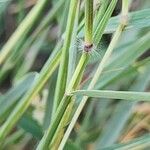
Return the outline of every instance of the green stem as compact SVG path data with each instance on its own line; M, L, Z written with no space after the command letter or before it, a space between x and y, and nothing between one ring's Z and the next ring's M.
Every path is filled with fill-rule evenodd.
M51 124L50 123L50 127L49 127L47 132L44 135L37 148L37 150L45 150L48 146L50 142L51 142L59 124L61 120L62 118L63 120L63 114L65 113L66 109L68 106L72 101L72 97L69 95L72 91L72 90L76 89L75 86L76 88L81 78L80 76L82 75L85 67L88 60L88 55L87 53L83 53L74 74L66 91L68 92L66 93L61 101L59 106L56 112L56 114L55 114Z
M129 0L122 0L122 9L121 18L121 22L125 27L128 23L128 13L129 9L128 11L129 7Z
M60 120L57 130L56 130L51 142L49 146L50 149L58 149L60 143L63 137L64 131L65 131L65 127L67 126L71 113L73 108L75 99L71 99L71 100L66 109L61 120Z
M93 29L93 0L85 0L85 42L87 45L91 45L92 43L92 37L93 33L92 35Z
M100 2L101 4L100 9L99 9L97 14L94 20L94 31L102 19L107 9L107 7L110 1L108 0L101 0Z
M75 20L76 13L78 4L78 0L71 0L70 5L69 14L67 24L65 36L64 46L63 47L61 59L59 70L58 77L56 85L54 101L54 105L53 109L52 116L53 117L65 92L67 79L68 65L69 50L71 42L73 31Z
M118 0L112 0L105 13L102 19L98 25L98 26L95 31L93 37L95 46L96 44L96 47L99 43L101 39L104 32L104 30L108 21L111 16L113 11L115 8L116 4Z
M122 15L125 16L128 14L129 4L129 0L122 0Z
M88 53L84 53L84 51L77 66L75 73L74 73L72 78L67 88L66 92L69 94L70 94L70 92L71 92L77 87L76 84L77 86L80 80L79 79L82 74L85 67L89 59L89 54Z

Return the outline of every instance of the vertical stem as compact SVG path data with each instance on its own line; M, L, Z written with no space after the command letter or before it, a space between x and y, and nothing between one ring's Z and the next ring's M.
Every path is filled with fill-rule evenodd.
M92 35L93 31L93 0L85 0L85 42L87 45L91 45L92 43L92 37L93 33Z
M129 4L129 0L122 0L122 14L123 16L127 16L129 7L128 6Z
M100 5L101 3L100 9L99 9L97 14L94 20L94 31L102 19L107 9L107 7L110 1L108 0L100 0Z
M122 6L121 19L121 25L122 23L125 27L128 23L128 18L129 4L129 0L122 0Z
M66 87L68 86L70 81L71 81L73 75L76 68L76 64L77 58L76 60L77 56L77 49L76 40L78 32L77 33L78 28L79 18L80 2L79 2L76 15L74 29L73 28L73 33L71 42L72 43L70 44L75 46L70 46L69 53L69 58L68 69L67 80Z
M114 10L117 2L119 0L111 0L111 1L103 17L97 27L95 31L94 32L93 36L94 40L94 43L97 47L103 35L106 25Z
M71 0L70 4L68 20L67 21L66 31L65 35L65 39L62 52L61 60L59 70L57 82L55 91L54 104L53 108L52 117L53 117L65 92L67 79L68 66L69 54L69 50L71 42L73 31L75 20L76 12L77 10L78 0Z
M68 95L64 95L63 99L62 99L58 108L57 109L56 114L55 114L51 124L50 125L47 131L44 135L37 148L37 150L45 150L48 145L50 144L53 139L54 135L57 130L57 129L61 123L61 120L63 120L65 115L64 114L69 104L72 103L72 97ZM81 76L86 65L87 59L87 53L83 53L83 55L82 55L78 65L72 78L70 82L66 91L67 93L65 94L72 92L73 89L75 89L75 84L77 87L77 83L79 83L80 76ZM72 111L70 110L71 111L67 113L69 113Z

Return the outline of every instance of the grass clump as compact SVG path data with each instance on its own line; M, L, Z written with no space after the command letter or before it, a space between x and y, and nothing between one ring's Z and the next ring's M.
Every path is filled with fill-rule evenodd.
M1 14L1 21L5 22L4 15L5 11L13 9L17 17L16 23L21 22L8 40L4 39L0 51L0 81L2 93L0 96L0 120L1 124L0 131L0 141L1 149L8 149L12 146L21 147L20 149L29 148L30 144L32 149L42 150L49 149L55 150L72 149L113 149L140 148L144 149L149 147L149 135L144 135L148 133L149 126L143 131L140 124L147 124L149 121L149 113L135 108L137 108L139 104L144 111L143 103L149 105L150 95L147 91L149 85L150 61L148 50L150 47L150 34L149 29L150 25L149 10L146 1L133 12L132 11L134 3L128 0L122 0L120 4L117 0L102 0L98 1L88 0L62 0L51 2L47 0L40 0L30 3L24 0L20 2L16 1L8 3L2 2L4 10ZM38 62L41 55L46 62ZM1 36L5 33L7 28L0 31ZM28 10L28 6L31 9L29 13L24 13ZM9 87L4 87L5 83L9 84ZM118 15L116 7L120 12ZM134 128L135 124L139 125ZM23 20L18 16L22 16ZM134 106L135 110L131 110ZM34 73L40 70L39 73ZM12 80L8 81L9 77ZM81 53L78 52L80 48Z

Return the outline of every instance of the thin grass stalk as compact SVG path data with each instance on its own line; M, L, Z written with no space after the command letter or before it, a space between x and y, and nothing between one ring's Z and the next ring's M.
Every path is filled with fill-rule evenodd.
M109 59L109 58L113 51L120 37L122 32L123 32L125 25L125 24L121 22L116 31L114 34L113 38L103 58L99 65L95 74L92 80L89 85L88 90L89 90L93 89L101 74L105 66L105 65ZM87 96L84 96L79 105L73 117L69 126L66 131L59 147L59 150L62 150L64 148L65 144L67 142L67 138L68 139L71 132L79 116L82 111L82 110L86 103L88 98Z
M101 39L105 28L108 21L111 16L113 11L115 8L116 4L118 0L112 0L105 13L102 19L98 25L98 26L95 31L93 37L95 46L96 44L96 47L99 43Z
M68 86L70 81L71 81L71 79L76 68L77 54L77 49L76 42L77 42L76 40L78 32L77 33L78 28L79 18L79 12L80 6L78 6L78 7L75 23L73 33L71 44L71 45L75 45L74 46L70 46L69 53L69 60L68 69L67 82L66 86Z
M72 103L72 96L71 96L66 93L70 93L73 89L77 89L75 87L75 85L79 84L79 79L81 79L81 77L80 77L83 73L84 68L85 68L88 57L87 58L87 53L84 53L81 57L81 58L77 67L71 81L70 82L70 83L66 91L67 91L62 100L61 101L61 102L57 110L48 129L44 135L37 148L37 150L45 150L51 142L58 127L60 123L63 118L63 116L69 104Z
M59 24L60 28L59 31L58 36L60 36L65 32L66 26L67 16L69 8L70 2L70 0L65 0L64 5L62 9L64 9L62 16L62 17L59 22L60 26Z
M67 21L67 25L66 29L64 45L63 46L61 60L59 69L57 82L56 85L54 100L54 102L52 116L53 117L65 92L67 79L68 66L69 54L69 50L71 42L71 40L73 32L74 25L75 21L75 17L76 13L75 13L77 10L78 0L71 0L70 4L68 20Z
M11 52L13 49L13 48L23 35L28 33L31 28L34 24L35 21L39 16L41 12L48 0L39 0L32 10L31 10L27 16L22 22L14 33L3 47L1 51L0 52L0 66L7 57Z
M70 115L72 111L74 104L75 99L70 98L72 99L71 100L66 109L60 122L56 131L50 144L48 147L51 149L55 149L57 150L62 139L64 134L65 128L68 124L68 121L70 117Z
M58 149L58 147L60 143L63 136L65 127L68 123L68 121L70 117L72 111L71 111L73 108L74 103L74 99L72 97L70 101L70 102L67 107L60 122L56 131L51 141L50 146L49 144L50 149ZM70 47L69 52L69 61L68 68L67 83L66 85L67 87L70 81L72 76L70 77L70 69L72 69L72 74L73 76L74 71L73 68L75 68L76 67L72 60L71 59L71 55L73 60L74 59L75 59L76 53L76 51ZM79 4L78 2L78 6L77 8L75 22L73 32L71 43L72 45L75 40L76 40L77 30L79 15L80 2ZM83 72L82 72L77 76L80 77L76 79L73 81L77 81L73 84L74 86L74 87L72 86L75 90L77 86L78 87L79 84L82 78L82 76ZM72 91L70 86L69 90L70 89ZM84 63L83 66L85 66ZM72 61L72 64L69 63L71 63Z
M128 18L129 4L129 0L122 0L122 7L121 20L122 24L124 24L126 26L128 22Z
M123 16L127 16L128 15L129 7L129 0L122 0L122 14Z
M108 3L109 5L110 0L101 0L100 2L101 6L100 4L100 9L99 9L97 14L94 20L94 29L96 29L96 28L102 19L107 9Z
M92 36L90 36L94 34L92 34L93 32L93 0L85 0L85 44L91 45L92 43Z

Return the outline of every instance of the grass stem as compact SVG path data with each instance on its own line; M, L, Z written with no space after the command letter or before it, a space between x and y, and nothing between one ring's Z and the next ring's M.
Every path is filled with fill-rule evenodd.
M56 90L54 98L54 104L53 108L52 117L53 117L56 111L65 92L66 88L67 77L68 69L69 54L69 50L70 46L73 33L74 24L75 24L76 13L73 13L77 11L78 1L79 0L71 0L70 5L69 14L67 24L65 36L65 39L62 51L61 60L59 68L58 77L56 85Z

